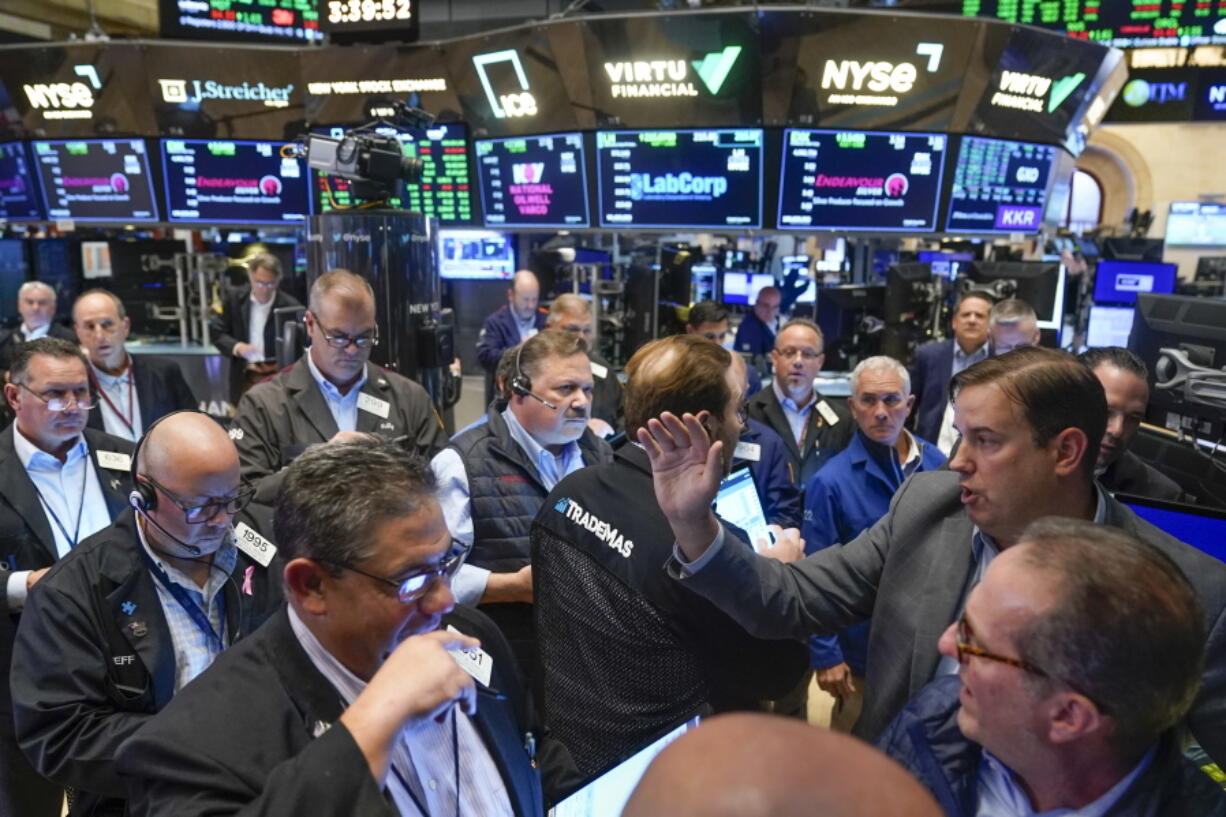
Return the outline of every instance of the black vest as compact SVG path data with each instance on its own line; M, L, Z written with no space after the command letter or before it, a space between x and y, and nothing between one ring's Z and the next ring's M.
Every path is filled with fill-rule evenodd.
M529 530L547 494L535 466L512 436L501 411L505 404L497 403L488 410L486 422L459 435L449 445L460 454L467 475L475 544L466 562L495 572L515 572L530 563ZM606 442L586 429L578 441L584 465L604 464L612 461L612 450Z

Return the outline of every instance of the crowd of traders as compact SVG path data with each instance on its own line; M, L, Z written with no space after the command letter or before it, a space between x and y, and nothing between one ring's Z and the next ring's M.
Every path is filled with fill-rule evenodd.
M692 307L684 334L647 343L627 363L625 386L589 346L593 317L584 299L563 295L541 310L536 278L522 271L483 331L477 353L490 374L487 414L450 438L421 386L368 360L378 340L373 290L361 276L335 269L312 284L304 319L310 344L296 364L276 374L268 364L270 311L283 302L275 259L262 255L216 321L240 399L229 429L200 412L175 365L129 356L123 302L97 289L73 303L73 330L53 325L54 293L32 282L19 293L21 325L0 342L11 422L0 435L0 814L59 815L66 791L71 814L539 815L553 802L692 713L761 710L803 716L810 675L841 703L833 725L875 745L822 743L854 775L917 780L915 788L830 786L832 814L902 813L900 790L916 814L1027 815L1065 808L1083 814L1226 814L1223 791L1187 758L1194 745L1218 763L1226 759L1226 565L1149 525L1112 497L1119 490L1187 500L1177 485L1128 452L1148 400L1145 363L1121 348L1092 350L1078 358L1040 347L1032 308L970 293L955 305L951 339L921 347L909 368L885 356L863 360L851 374L851 398L824 397L813 385L825 359L821 328L806 319L779 320L779 291L765 288L731 344L728 312L710 301ZM774 720L737 716L702 727L660 758L627 814L712 813L734 787L761 787L775 797L807 798L785 763L748 782L719 751L702 771L703 740L807 746ZM711 510L722 477L748 466L773 534L757 543ZM812 769L838 765L815 754Z

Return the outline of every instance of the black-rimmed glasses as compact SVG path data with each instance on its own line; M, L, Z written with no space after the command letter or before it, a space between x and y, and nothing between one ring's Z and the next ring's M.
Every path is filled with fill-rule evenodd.
M412 603L423 597L436 580L450 581L461 565L468 549L460 543L454 542L444 559L438 563L416 570L399 580L389 578L368 572L347 563L343 563L323 558L315 557L316 561L327 563L341 569L347 570L396 588L399 601L404 604Z
M247 484L241 485L238 492L230 498L217 498L198 505L190 505L149 476L141 474L139 479L147 482L166 495L184 514L186 524L200 524L214 518L218 512L223 510L229 515L235 515L250 503L255 494L255 488Z

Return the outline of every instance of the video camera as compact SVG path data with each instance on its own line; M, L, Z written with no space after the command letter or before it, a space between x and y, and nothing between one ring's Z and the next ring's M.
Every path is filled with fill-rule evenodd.
M339 139L318 134L307 134L304 144L308 166L325 174L353 180L352 190L356 198L370 202L384 201L399 194L404 183L418 183L422 180L423 164L420 159L406 157L396 136L374 132L378 125L390 126L398 130L420 130L430 127L435 120L432 115L401 102L393 102L392 114L346 132Z

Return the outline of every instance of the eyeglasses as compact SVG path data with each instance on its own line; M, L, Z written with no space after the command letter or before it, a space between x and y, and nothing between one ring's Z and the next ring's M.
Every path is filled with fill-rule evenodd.
M905 403L905 399L901 394L895 393L888 393L883 395L879 395L870 393L864 393L855 397L856 402L860 405L866 408L871 408L876 405L879 401L888 409L894 409L900 407Z
M811 349L785 348L783 349L776 348L775 353L785 360L789 360L799 355L804 361L812 361L821 357L822 352Z
M279 280L269 281L263 281L252 279L250 284L254 287L267 290L275 289L278 286Z
M338 332L331 332L316 320L317 325L326 343L331 347L337 349L346 349L351 343L360 350L374 347L378 345L378 331L377 324L369 335L351 336Z
M255 494L255 488L245 483L240 486L239 490L234 496L227 498L217 498L199 505L190 505L149 476L141 474L138 479L147 482L166 495L184 514L186 524L200 524L214 518L222 510L230 516L236 514L250 503Z
M50 390L42 393L36 392L23 383L18 383L17 385L45 403L48 410L54 412L61 412L74 409L85 410L90 410L97 404L88 387L71 390Z
M1048 673L1035 665L1021 659L1003 656L984 650L969 643L968 626L964 615L958 622L956 632L956 652L960 664L966 664L970 655L994 661L1018 668L1046 678L1051 677Z
M323 562L358 574L396 588L399 601L403 604L410 604L424 596L436 581L445 581L449 582L462 564L468 549L462 543L453 541L451 548L443 560L436 564L419 569L399 580L384 577L360 569L350 564L316 557L316 561Z

